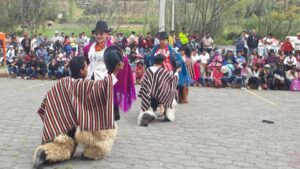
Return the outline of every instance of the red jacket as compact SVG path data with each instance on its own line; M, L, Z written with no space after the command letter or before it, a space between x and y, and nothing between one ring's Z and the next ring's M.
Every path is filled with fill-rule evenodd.
M281 47L282 50L286 52L291 51L294 49L291 43L292 42L286 41L285 41Z

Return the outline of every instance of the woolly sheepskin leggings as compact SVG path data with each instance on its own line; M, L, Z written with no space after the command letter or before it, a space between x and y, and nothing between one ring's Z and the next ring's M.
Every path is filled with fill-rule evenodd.
M103 156L107 155L110 151L117 134L117 125L116 128L107 130L97 131L82 131L78 126L75 134L75 139L65 134L60 135L56 137L53 141L49 143L43 144L37 147L34 154L34 159L38 151L44 151L46 156L45 158L49 163L67 160L71 158L76 150L77 145L80 144L86 145L83 152L82 157L90 159L95 160L103 158Z

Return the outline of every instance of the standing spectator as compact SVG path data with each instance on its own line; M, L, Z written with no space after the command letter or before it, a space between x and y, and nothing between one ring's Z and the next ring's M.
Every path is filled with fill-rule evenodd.
M31 41L31 51L36 51L38 48L37 35L34 35Z
M43 81L45 78L45 76L47 72L47 66L45 62L44 58L40 58L38 59L37 68L37 75L41 75Z
M18 48L19 43L16 33L13 33L11 38L10 45L11 45L15 48L14 49Z
M26 54L29 54L31 47L31 40L28 36L28 33L26 32L24 32L24 38L21 42L21 45L24 50Z
M132 32L129 38L129 45L135 44L136 36L135 35L135 31L132 31Z
M58 65L55 59L56 58L52 58L51 62L48 66L48 78L51 79L53 75L55 78L58 78Z
M210 33L208 32L206 32L204 37L202 39L203 50L204 50L208 51L206 52L210 54L213 48L214 41L210 35Z
M44 38L40 32L39 35L37 39L37 46L39 46L43 44L44 44Z
M245 41L243 35L241 35L241 36L237 38L235 42L236 50L239 51L244 51L245 49Z
M241 89L246 89L247 85L249 79L247 78L250 78L251 74L252 74L250 68L248 68L247 63L248 62L244 62L242 65L241 71L241 75L242 79Z
M180 32L179 32L178 36L180 40L182 46L184 46L188 44L189 42L188 37L188 33L186 33L186 31L185 27L182 27L182 31Z
M79 35L77 39L78 49L78 56L83 56L83 48L85 44L85 40L82 34L83 33L79 33Z
M174 47L175 39L174 31L172 31L174 30L170 31L170 33L168 37L168 42L171 47Z
M154 40L150 32L148 32L147 35L146 39L148 48L153 48Z
M45 45L41 44L36 52L36 56L39 58L43 58L46 63L49 63L50 62L50 58L47 51L44 46Z
M298 33L297 34L297 39L294 41L295 45L295 49L294 47L295 51L295 56L296 58L299 57L300 53L300 32Z
M294 49L291 42L290 43L290 38L286 38L286 39L282 45L281 48L281 52L282 50L287 57L290 53L292 53Z
M77 45L76 37L75 37L74 33L72 33L70 39L69 38L70 42L71 50L75 53L76 53L76 49Z
M251 34L248 38L247 40L247 44L249 48L249 52L252 53L252 52L255 48L257 51L258 47L258 44L259 40L256 34L256 32L257 31L253 30L252 29Z

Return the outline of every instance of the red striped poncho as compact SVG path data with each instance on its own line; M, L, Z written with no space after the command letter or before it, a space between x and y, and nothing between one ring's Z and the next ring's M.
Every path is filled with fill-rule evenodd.
M195 75L195 72L193 64L192 59L191 59L186 56L185 57L185 63L189 74L192 79L194 79Z
M95 81L91 80L75 79L68 77L62 79L49 90L40 107L38 112L43 122L43 135L42 139L43 143L50 142L57 136L61 134L64 134L78 126L83 130L87 130L92 131L110 129L114 128L113 109L113 88L112 77L108 76L103 80Z
M172 102L175 97L177 84L178 84L178 77L174 75L169 71L161 67L154 73L153 73L149 67L146 71L144 78L142 82L141 88L139 93L139 97L141 97L142 101L141 107L142 111L145 111L149 109L151 104L151 98L153 98L157 99L159 103L164 105L167 107L172 107Z

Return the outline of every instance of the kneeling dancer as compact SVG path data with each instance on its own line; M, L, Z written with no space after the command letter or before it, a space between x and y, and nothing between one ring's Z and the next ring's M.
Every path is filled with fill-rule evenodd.
M177 104L175 99L176 93L176 89L178 82L178 73L180 70L180 68L176 70L175 74L171 71L169 71L162 67L164 61L164 57L160 54L154 57L154 65L150 67L146 70L139 94L138 96L142 99L141 107L141 111L138 118L138 125L143 126L148 126L148 123L152 122L156 118L162 116L165 121L175 121L175 105ZM159 105L163 105L164 107L160 106L159 116L154 113ZM149 109L152 107L153 111Z
M71 77L67 77L60 80L49 90L40 107L38 112L43 122L43 129L42 144L36 148L33 162L34 168L40 168L43 164L67 160L71 158L75 151L78 144L83 144L85 147L81 158L95 160L100 159L110 151L117 133L113 110L113 85L117 82L116 75L123 68L122 51L116 47L108 47L104 54L104 60L109 72L103 80L91 80L85 79L87 72L87 65L84 57L75 57L70 61Z

